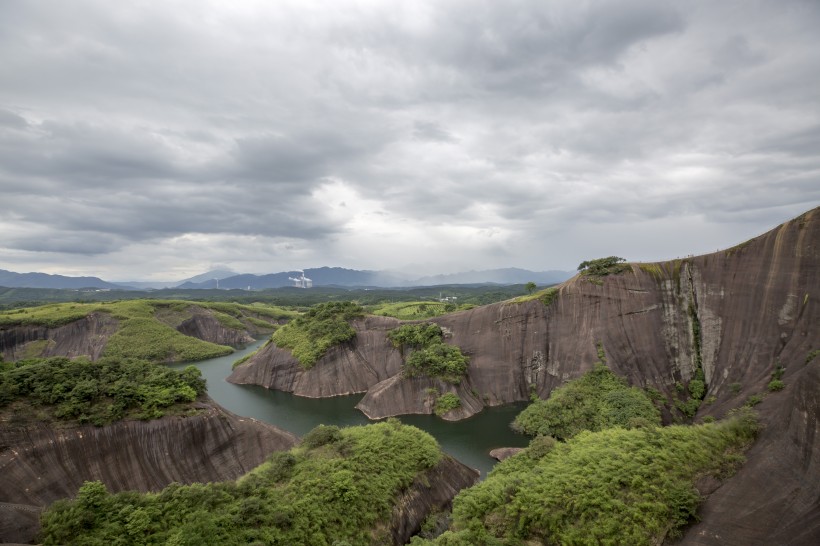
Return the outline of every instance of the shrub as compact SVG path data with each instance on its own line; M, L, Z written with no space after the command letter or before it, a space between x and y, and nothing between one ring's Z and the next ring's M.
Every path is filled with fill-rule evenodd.
M436 400L434 411L437 416L442 416L451 411L460 407L461 407L461 401L457 395L453 393L445 393Z
M532 435L552 436L561 440L569 439L583 430L590 430L594 431L617 426L628 427L631 419L638 417L653 425L660 425L660 415L650 399L641 389L628 386L624 380L618 377L602 364L596 364L594 368L583 376L553 391L548 399L535 401L517 416L512 426L517 431Z
M312 308L305 314L276 330L272 336L272 340L280 347L291 349L293 355L304 369L309 369L332 347L351 340L356 337L356 332L348 322L364 315L363 307L351 302L330 302L318 305Z
M319 425L307 433L302 440L302 445L309 449L313 449L325 445L339 441L342 437L340 428L337 426L331 426Z
M706 391L706 387L704 381L699 379L692 379L688 385L688 389L690 394L693 399L700 400L704 398Z
M778 379L774 379L768 383L768 390L773 392L782 390L785 386L785 384L782 380Z
M388 332L387 336L395 348L408 347L415 348L426 347L441 342L443 338L443 333L441 329L437 324L431 323L426 323L422 324L413 324L403 325Z
M694 519L701 498L693 484L699 477L707 475L723 478L736 469L742 458L738 453L753 440L757 432L755 417L748 412L734 415L720 423L634 430L616 428L595 432L584 432L561 444L537 437L527 450L498 464L484 481L460 493L453 502L452 529L431 542L414 540L413 545L432 544L447 546L477 544L511 545L516 544L609 544L652 545L677 536L683 527Z
M413 349L412 353L404 360L403 374L407 377L424 376L441 379L451 383L459 383L466 373L469 360L458 347L443 343L443 332L438 325L431 323L417 324L403 325L388 332L387 336L395 347L399 347L403 351L405 347Z
M414 351L405 361L403 372L406 377L412 377L420 375L443 380L455 384L459 383L466 373L469 360L467 356L463 355L458 347L453 346L442 343L438 343L426 348Z
M595 276L599 277L614 274L618 274L631 269L624 258L613 256L596 259L582 262L578 267L578 271L580 271L582 275Z

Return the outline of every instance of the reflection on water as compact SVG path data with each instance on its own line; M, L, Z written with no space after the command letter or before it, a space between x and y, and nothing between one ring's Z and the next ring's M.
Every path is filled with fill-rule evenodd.
M209 394L218 403L233 413L258 419L301 436L319 424L343 426L366 424L371 421L355 408L363 394L320 399L306 398L253 385L234 385L224 380L231 372L232 363L262 345L265 341L258 341L230 355L195 363L207 380ZM499 447L524 447L527 443L527 438L512 431L508 425L526 404L520 403L485 410L472 418L456 422L449 422L430 415L410 415L398 417L402 422L423 429L435 437L444 450L471 467L479 469L483 478L496 462L488 454L490 450ZM172 364L172 368L181 369L189 364Z

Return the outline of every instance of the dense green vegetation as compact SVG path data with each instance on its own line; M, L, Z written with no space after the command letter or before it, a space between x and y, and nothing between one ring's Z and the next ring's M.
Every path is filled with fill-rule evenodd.
M152 419L161 417L166 411L183 409L183 405L194 400L205 392L205 381L196 367L190 366L179 372L144 361L104 358L94 363L82 358L71 360L61 357L34 359L10 363L0 363L0 412L11 415L12 422L26 423L54 420L102 425L124 418Z
M413 545L436 544L440 546L546 544L615 544L646 545L659 544L667 537L674 537L695 515L701 497L693 485L698 478L709 475L721 480L733 474L743 460L742 451L753 439L757 431L757 424L752 412L737 413L724 422L694 426L636 429L613 428L597 432L584 431L565 443L559 443L547 437L537 437L525 451L498 464L485 481L460 493L454 501L452 529L433 541L414 539Z
M353 339L357 334L348 321L364 316L364 308L352 302L330 302L318 305L274 332L272 339L277 346L291 349L293 355L304 369L309 369L332 347Z
M596 259L582 262L578 267L578 271L583 275L598 277L622 273L631 269L630 265L626 263L624 258L613 256Z
M82 319L94 313L106 313L117 320L118 327L105 346L103 355L118 358L136 358L160 362L173 361L193 361L229 354L233 349L181 334L176 328L195 313L206 310L226 328L270 331L275 327L269 321L287 319L297 315L295 312L269 306L226 303L170 301L163 300L130 300L125 301L94 303L63 303L30 308L23 308L0 313L0 326L40 325L52 328ZM44 343L29 348L27 356L39 356L45 347Z
M409 288L346 288L319 286L307 290L290 287L250 291L234 289L229 290L203 289L188 290L175 288L149 291L123 290L100 291L92 290L17 288L0 287L0 309L11 309L60 302L97 302L141 299L156 300L179 300L195 302L209 301L305 308L329 301L355 301L364 306L389 304L399 302L421 302L436 303L441 295L458 298L459 306L467 304L483 305L512 298L526 291L523 284L507 286L487 285L472 286L468 285L449 285Z
M443 331L439 325L432 323L425 323L421 324L407 324L396 328L388 332L387 336L394 346L403 350L404 347L415 348L423 348L431 345L440 343L443 338Z
M438 325L430 323L404 325L390 331L387 336L395 346L402 349L409 348L413 351L404 359L403 374L407 377L412 377L420 375L440 379L452 383L459 383L466 373L469 360L458 347L444 343L442 330Z
M649 397L643 390L628 386L625 381L617 376L599 362L594 368L583 376L553 391L548 399L535 401L516 417L512 428L527 434L551 436L561 440L567 440L585 430L597 431L616 426L629 428L660 425L660 415Z
M434 409L435 415L442 416L455 409L461 407L461 401L457 394L451 393L445 393L437 398L435 404Z
M301 445L288 452L275 453L264 463L237 482L187 485L172 484L157 494L122 493L111 495L100 482L88 482L81 488L75 501L57 501L42 517L44 544L102 545L119 544L204 546L209 545L270 544L319 546L390 543L389 520L395 496L414 481L419 474L437 464L443 455L431 435L392 419L382 423L350 428L320 427L306 435Z
M409 302L385 303L369 306L368 310L371 314L381 316L389 316L397 318L401 320L415 320L436 317L447 313L471 309L476 306L473 304L463 304L459 305L450 302L428 301L411 301Z

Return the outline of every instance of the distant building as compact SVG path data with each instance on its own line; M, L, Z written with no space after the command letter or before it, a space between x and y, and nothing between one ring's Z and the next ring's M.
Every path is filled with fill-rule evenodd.
M289 277L289 280L295 284L293 286L297 288L311 288L313 284L312 285L312 280L304 276L304 271L297 271L301 274L297 277Z

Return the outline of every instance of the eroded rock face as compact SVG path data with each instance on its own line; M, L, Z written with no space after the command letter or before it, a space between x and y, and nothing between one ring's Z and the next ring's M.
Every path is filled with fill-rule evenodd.
M414 482L395 502L390 523L390 530L394 545L399 545L407 543L413 535L418 534L425 519L431 513L450 511L453 499L460 490L475 484L479 477L478 471L470 468L445 454L440 463L417 477Z
M57 356L66 356L72 358L79 356L87 356L94 360L99 358L108 340L117 330L118 321L107 313L92 313L83 319L55 328L49 328L42 326L20 326L0 329L0 352L4 359L11 361L35 355L29 355L27 350L32 348L32 344L36 345L36 355L46 357Z
M783 379L789 378L787 386L782 392L771 393L756 407L764 428L757 440L746 454L747 461L734 476L709 495L699 510L700 521L685 533L682 544L703 546L763 544L783 544L813 546L820 542L820 402L820 359L788 370Z
M272 389L287 391L302 396L317 398L364 392L374 385L399 373L402 361L400 353L386 337L387 332L401 324L398 320L387 317L369 316L352 322L358 334L352 342L333 348L315 365L309 369L303 369L289 351L278 348L271 343L263 347L245 364L236 368L228 378L229 382L240 384L256 384Z
M545 398L556 387L590 370L602 349L609 367L634 385L654 387L670 397L675 395L676 382L686 382L695 374L698 351L694 331L700 330L700 355L708 386L707 397L716 396L715 403L701 408L701 415L720 415L739 404L731 385L739 382L746 393L763 391L777 362L784 366L804 361L806 354L820 344L815 326L820 314L819 266L820 213L815 209L745 244L723 252L656 264L633 264L630 272L594 280L579 275L559 286L559 293L548 307L536 300L521 303L503 302L432 319L450 333L445 341L458 346L471 358L467 377L456 387L438 381L401 378L401 356L385 335L402 322L384 317L368 317L353 323L358 333L355 342L332 349L311 370L302 370L289 351L270 344L232 374L229 381L256 384L313 398L368 391L359 407L372 419L407 413L431 413L426 389L458 393L463 405L449 418L466 418L486 406L528 400L532 391Z
M220 345L225 345L236 347L252 343L254 339L247 330L240 330L224 327L214 316L207 312L197 312L190 318L184 321L179 325L176 328L180 333L206 341Z
M457 419L467 417L487 406L527 400L532 392L545 399L554 388L589 371L603 350L608 367L634 385L653 387L671 399L678 396L676 385L694 377L699 356L707 385L706 400L695 417L721 417L754 394L765 393L775 367L784 366L785 390L770 394L759 407L765 427L740 473L712 491L702 510L702 520L683 537L685 544L819 544L820 538L818 395L820 391L820 356L806 364L807 354L820 347L820 209L815 209L751 241L722 252L653 264L632 264L631 271L595 280L580 275L562 284L549 307L536 300L523 303L504 302L432 319L452 334L445 341L458 346L471 358L467 377L456 387L428 379L400 377L401 357L386 339L386 332L400 322L372 318L357 322L358 340L323 357L309 372L299 372L288 351L271 346L234 372L233 381L255 383L308 396L321 396L368 391L358 407L371 418L410 413L433 413L428 389L458 393L463 406L446 417ZM365 353L356 349L364 339L369 350Z
M101 480L112 493L127 490L157 491L173 482L185 483L233 480L257 466L273 451L289 449L297 443L297 437L276 427L248 418L239 417L208 401L202 413L189 417L167 417L152 421L125 421L102 427L81 426L58 429L50 427L0 428L0 542L26 542L32 539L32 524L36 532L39 510L58 499L73 497L85 480Z
M13 361L24 358L62 356L71 358L84 356L96 361L101 356L108 340L118 329L119 321L106 312L94 312L84 318L56 328L49 328L45 326L22 326L0 327L0 352L5 360ZM271 332L277 321L273 321L268 329L244 319L242 329L229 328L220 323L211 310L191 305L180 322L169 323L158 317L161 321L183 334L216 344L239 347L255 341L253 336ZM252 317L264 321L272 321L267 317L259 315Z

